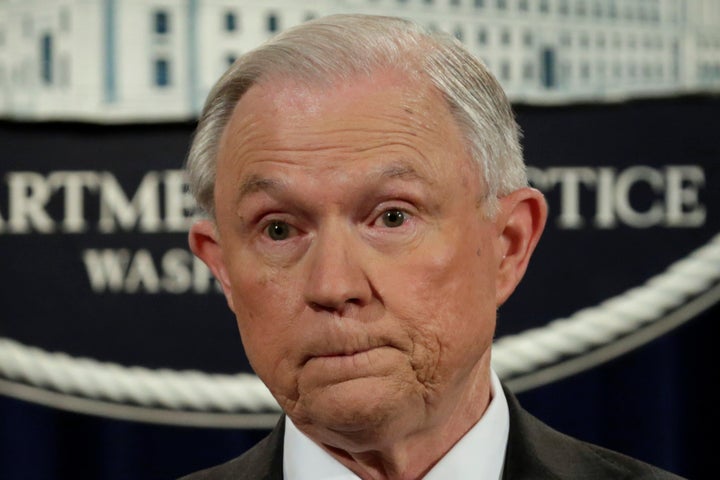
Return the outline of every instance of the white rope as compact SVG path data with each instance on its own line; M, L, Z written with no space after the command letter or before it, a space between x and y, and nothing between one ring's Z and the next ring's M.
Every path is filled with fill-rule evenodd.
M518 334L499 338L495 343L493 354L493 367L502 379L533 371L539 368L602 346L662 318L668 312L677 308L690 299L706 291L720 279L720 234L714 237L705 245L669 266L666 271L651 278L643 286L633 288L596 306L583 309L566 318L555 320L541 328L530 329Z
M254 374L223 375L219 374L208 374L198 371L176 371L167 369L153 370L141 367L125 367L117 364L97 361L85 358L75 358L63 353L50 353L34 347L29 347L10 339L0 337L0 376L14 380L72 395L99 399L121 403L130 403L167 409L234 412L243 411L255 412L268 411L279 411L278 405L266 387Z
M278 412L279 407L267 389L254 374L225 375L204 373L199 371L154 370L141 367L130 367L84 358L75 358L63 353L51 353L0 336L0 377L75 396L175 410L230 412ZM665 314L714 285L720 278L720 234L688 256L674 263L664 272L650 279L644 284L592 307L581 310L569 317L552 321L548 325L498 339L493 348L493 366L502 379L534 371L541 367L604 345L662 318Z

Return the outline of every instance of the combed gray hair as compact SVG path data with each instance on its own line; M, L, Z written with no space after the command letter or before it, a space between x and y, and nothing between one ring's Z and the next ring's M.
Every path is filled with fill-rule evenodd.
M190 188L200 208L213 218L215 213L214 196L216 164L221 137L240 98L254 85L269 79L290 79L325 88L335 82L349 82L361 75L369 76L381 69L391 69L405 73L414 78L427 79L442 95L468 142L470 154L480 167L486 189L486 213L493 215L497 207L497 198L528 184L520 143L520 131L503 89L483 64L450 35L427 30L405 19L367 15L331 15L302 24L287 30L239 58L218 81L209 94L200 117L187 160Z

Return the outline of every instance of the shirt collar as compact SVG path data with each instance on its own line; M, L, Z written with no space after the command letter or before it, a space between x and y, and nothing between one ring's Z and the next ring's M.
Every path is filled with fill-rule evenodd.
M491 401L483 416L423 478L427 480L436 480L476 478L501 479L509 428L509 415L507 403L499 380L495 372L491 370ZM360 480L357 476L311 440L296 427L289 418L285 417L283 468L285 480Z

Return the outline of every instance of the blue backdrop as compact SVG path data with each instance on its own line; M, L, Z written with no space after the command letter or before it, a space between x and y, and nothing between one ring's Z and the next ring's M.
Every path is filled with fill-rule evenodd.
M642 282L720 231L720 137L717 132L720 97L687 97L612 105L578 105L570 107L516 107L524 131L527 163L539 168L554 166L611 166L618 169L640 164L661 170L670 164L702 165L706 176L699 200L708 214L702 227L671 229L659 224L641 229L622 224L612 229L559 229L559 187L545 191L551 206L551 222L526 279L512 300L500 312L500 334L516 333L602 301ZM135 230L111 236L1 235L0 334L31 345L129 364L229 372L247 369L233 322L220 295L125 295L117 292L91 292L76 250L75 242L157 250L185 246L185 233L146 236ZM531 412L563 432L635 456L691 479L712 478L710 446L719 421L713 395L715 332L720 310L717 304L672 331L624 355L570 377L520 393L520 402ZM66 412L0 396L0 479L170 479L235 457L268 433L263 430L217 429L147 424ZM6 154L3 171L110 170L131 184L148 171L181 167L194 124L102 127L78 124L19 124L7 122L0 125L0 146ZM593 217L592 192L582 191L580 214ZM48 212L63 209L60 200L48 203ZM9 219L6 205L0 200L0 218ZM641 190L635 207L647 210ZM96 207L88 207L88 217L97 217Z

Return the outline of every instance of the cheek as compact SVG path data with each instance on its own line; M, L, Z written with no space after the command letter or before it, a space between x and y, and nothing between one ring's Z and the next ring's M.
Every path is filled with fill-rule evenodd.
M399 273L394 282L402 285L412 299L409 304L415 303L421 306L419 312L453 312L458 320L473 314L487 310L494 311L496 271L493 266L490 243L463 241L453 239L436 242L427 247L424 252L414 252L411 259L400 259L396 269Z
M273 268L256 261L248 255L238 255L230 265L230 280L232 287L232 298L241 327L256 327L271 326L273 322L257 322L258 319L271 318L276 314L280 315L282 311L287 309L292 287L291 278L285 270L278 268Z
M292 293L294 287L287 274L281 271L267 270L249 267L248 263L244 263L247 267L240 270L235 270L232 279L232 294L236 318L246 355L258 374L274 369L286 357L291 348L296 334L291 327L300 307L292 300L298 297Z
M394 275L386 277L394 284L393 295L387 294L386 306L402 323L413 345L413 363L420 376L430 384L443 381L446 376L460 371L465 364L470 368L491 344L495 323L495 287L491 264L476 245L462 245L448 248L449 243L429 249L427 254L413 257L412 262L405 259L399 261Z

